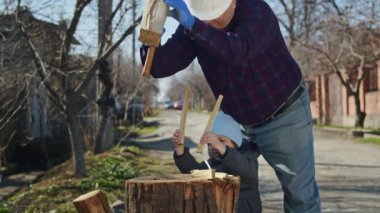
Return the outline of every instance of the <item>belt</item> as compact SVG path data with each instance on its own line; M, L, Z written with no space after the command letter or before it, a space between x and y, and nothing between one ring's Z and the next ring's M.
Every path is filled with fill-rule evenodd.
M282 113L291 105L297 100L304 91L305 89L302 83L296 90L274 114L266 120L256 124L248 125L243 125L249 128L255 127L259 127L263 126L276 117Z
M298 99L303 92L304 90L304 88L301 84L296 90L278 110L272 117L275 117L283 112Z

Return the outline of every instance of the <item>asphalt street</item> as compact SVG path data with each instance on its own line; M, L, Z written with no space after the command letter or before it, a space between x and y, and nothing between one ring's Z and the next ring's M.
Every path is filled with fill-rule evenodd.
M321 129L314 129L314 139L316 167L316 176L320 189L322 205L322 212L355 212L366 213L372 212L376 213L380 212L380 146L359 143L353 139L344 137L340 134L336 134L332 131L325 131ZM174 130L179 127L180 111L169 110L161 112L159 117L148 118L147 122L160 122L160 128L154 134L137 139L134 143L155 153L157 157L167 160L172 157L173 148L170 140ZM263 203L263 212L281 212L282 208L283 194L279 183L271 167L270 167L261 156L259 159L259 170L260 190ZM186 145L191 147L191 152L195 151L196 144L199 140L203 132L208 119L208 114L204 113L199 113L191 112L188 114L185 132L186 138ZM197 155L198 160L203 160L207 158L206 153L202 155Z

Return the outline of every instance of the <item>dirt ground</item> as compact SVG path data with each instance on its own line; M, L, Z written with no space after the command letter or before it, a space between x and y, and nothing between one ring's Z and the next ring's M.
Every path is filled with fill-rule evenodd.
M337 134L332 131L327 131L319 129L315 129L314 133L315 139L315 145L316 171L317 179L320 189L322 208L322 212L332 212L336 213L345 212L359 212L361 213L380 212L380 146L358 143L352 139L344 138L341 134ZM148 118L148 121L155 122L160 122L161 126L154 134L144 136L131 143L139 146L147 150L151 155L155 156L162 161L166 171L175 173L179 171L173 166L172 161L173 148L170 140L174 129L179 128L180 111L171 110L162 112L159 117ZM283 196L281 188L273 171L261 156L259 159L259 172L260 190L263 203L263 212L282 212L282 202ZM191 112L189 113L185 132L186 138L185 144L194 152L195 144L199 139L205 127L208 118L208 114ZM206 153L203 155L197 155L198 160L203 160L207 158Z

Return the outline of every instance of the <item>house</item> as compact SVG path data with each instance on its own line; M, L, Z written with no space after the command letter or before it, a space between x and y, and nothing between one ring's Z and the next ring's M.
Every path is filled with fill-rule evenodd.
M312 77L307 80L310 96L312 116L316 123L341 126L353 127L355 124L355 107L354 98L350 96L346 88L342 84L336 73L330 73L328 74L320 74ZM365 64L364 69L367 73L360 88L361 109L366 113L366 119L365 117L364 127L375 128L380 128L380 59L371 63Z
M22 145L39 140L49 138L54 138L64 140L62 136L66 135L66 127L62 121L62 116L54 112L54 108L49 98L49 93L42 84L36 72L33 53L31 51L26 38L20 27L22 23L28 36L39 54L46 64L53 66L58 65L62 40L67 27L65 23L56 24L37 19L32 14L26 7L19 9L16 21L16 13L0 15L0 81L0 89L7 88L7 93L0 94L0 118L6 118L7 113L15 108L9 108L12 98L17 97L21 100L17 104L22 106L16 116L10 117L13 120L4 128L0 130L0 146L3 147L2 142L12 139ZM47 72L52 73L51 69L47 66ZM73 44L80 44L74 38ZM18 132L15 137L11 137L14 132ZM12 143L13 146L18 143ZM60 79L52 79L57 81Z

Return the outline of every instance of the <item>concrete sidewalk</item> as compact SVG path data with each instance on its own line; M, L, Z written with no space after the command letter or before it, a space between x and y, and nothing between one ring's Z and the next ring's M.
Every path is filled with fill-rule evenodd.
M22 188L22 187L27 186L32 183L45 172L36 171L32 171L34 172L29 172L16 174L5 177L2 178L0 184L0 201L12 195Z

